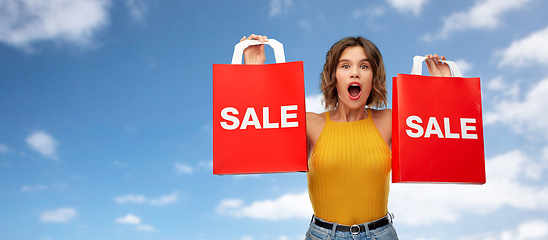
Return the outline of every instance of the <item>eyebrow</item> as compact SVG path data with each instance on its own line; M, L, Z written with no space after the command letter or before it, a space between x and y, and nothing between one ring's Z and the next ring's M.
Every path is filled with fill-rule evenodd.
M371 63L369 59L366 58L361 60L358 62L363 62L363 61ZM350 60L346 59L341 59L339 62L339 63L344 62L350 62Z

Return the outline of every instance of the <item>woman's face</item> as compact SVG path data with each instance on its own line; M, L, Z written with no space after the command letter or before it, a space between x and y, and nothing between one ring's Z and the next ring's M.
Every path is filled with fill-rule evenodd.
M351 109L355 109L364 108L371 91L373 78L373 72L369 61L362 46L354 46L352 47L347 47L342 53L337 66L336 73L336 86L339 97L339 108L342 104Z

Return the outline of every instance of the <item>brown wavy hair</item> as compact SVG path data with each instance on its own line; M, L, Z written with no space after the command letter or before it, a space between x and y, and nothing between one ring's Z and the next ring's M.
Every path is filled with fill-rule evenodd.
M340 57L347 47L360 46L364 49L365 53L371 64L373 75L372 87L371 92L366 102L367 107L379 108L386 107L387 105L386 75L382 55L376 46L370 41L361 37L347 37L335 43L326 54L326 61L324 65L322 73L320 75L321 87L321 91L323 94L323 102L327 111L336 109L338 106L338 95L336 87L336 72Z

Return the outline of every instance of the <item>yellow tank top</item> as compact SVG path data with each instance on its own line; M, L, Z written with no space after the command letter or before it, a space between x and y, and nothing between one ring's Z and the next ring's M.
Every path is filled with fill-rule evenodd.
M389 175L391 168L391 151L376 127L371 117L371 110L367 109L368 117L362 120L351 122L335 122L330 120L329 112L326 112L326 121L322 131L314 147L308 162L308 190L314 213L317 217L327 221L347 225L359 224L376 220L386 215L389 190Z

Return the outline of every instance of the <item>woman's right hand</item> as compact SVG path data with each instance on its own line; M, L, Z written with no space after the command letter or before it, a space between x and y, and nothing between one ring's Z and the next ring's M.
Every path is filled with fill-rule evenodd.
M244 64L253 64L257 65L260 64L264 64L266 59L264 49L265 45L263 44L259 44L261 45L255 45L247 47L244 51ZM247 39L248 40L259 40L261 43L269 41L268 40L267 36L266 36L251 34L250 36L246 38L245 36L239 41L241 42Z

